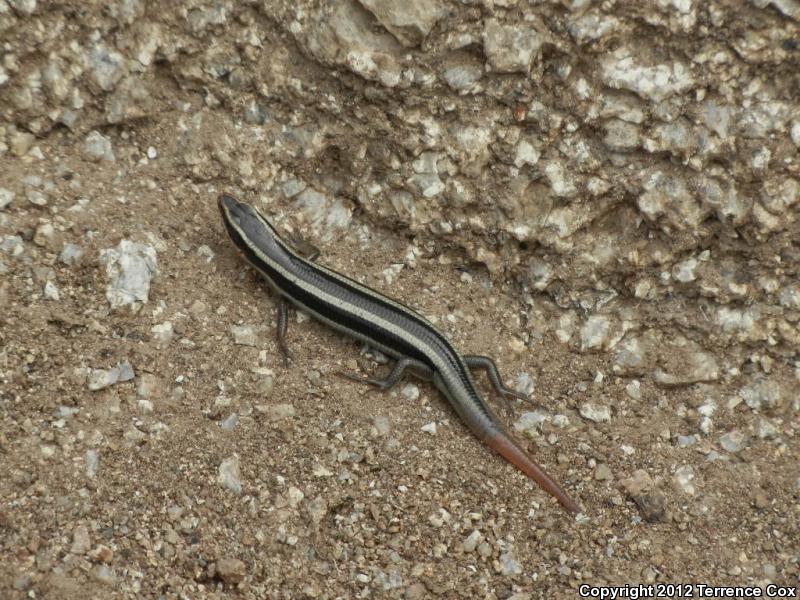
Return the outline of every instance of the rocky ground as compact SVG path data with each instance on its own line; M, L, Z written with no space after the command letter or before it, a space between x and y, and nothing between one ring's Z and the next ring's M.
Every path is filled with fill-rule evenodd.
M796 586L800 575L800 224L800 4L795 0L609 0L414 0L103 2L0 0L0 588L3 598L99 598L576 597L580 586L688 583ZM215 206L222 190L257 204L283 231L299 233L321 247L323 262L413 306L434 321L464 352L493 355L511 384L534 399L505 406L480 383L521 441L583 506L575 519L471 436L433 387L412 379L387 394L336 376L338 370L380 371L386 359L300 315L289 326L294 362L285 368L274 341L275 311L267 290L227 240Z

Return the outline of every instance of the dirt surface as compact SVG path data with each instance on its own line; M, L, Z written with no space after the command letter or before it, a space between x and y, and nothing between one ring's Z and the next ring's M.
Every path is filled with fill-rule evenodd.
M550 77L574 55L582 73L591 73L592 51L566 47L570 3L415 3L415 25L397 27L384 3L366 1L330 15L319 3L178 4L163 13L144 2L93 3L0 1L4 60L1 74L0 235L0 595L4 598L569 598L627 584L679 596L664 583L797 588L800 571L798 344L800 241L793 198L800 130L796 81L798 22L790 3L746 2L746 14L760 18L749 34L726 29L730 45L775 31L782 54L760 63L739 46L743 89L767 63L787 112L780 129L730 142L743 158L724 159L655 134L659 119L672 123L695 105L678 109L645 88L628 87L650 104L645 124L663 147L627 147L628 120L600 132L581 121L604 158L596 173L611 187L597 197L562 196L555 168L545 167L525 185L531 195L552 187L547 209L569 234L542 227L528 238L518 228L538 221L541 208L515 204L502 194L519 182L499 170L515 168L510 138L494 140L482 159L472 131L460 158L428 158L434 128L456 127L447 110L468 114L464 93L475 93L475 111L506 111L498 126L549 136L536 113L567 111ZM223 190L255 203L283 230L298 233L320 247L321 262L414 307L434 322L464 353L491 355L512 387L530 393L533 402L503 403L480 375L481 388L523 445L578 501L584 512L575 518L471 435L434 387L411 378L385 393L337 376L338 371L384 372L385 359L308 318L293 315L288 334L293 361L285 367L275 341L276 312L269 292L226 237L215 202ZM705 168L751 192L744 215L685 208L681 184L660 195L625 178L634 168L689 169L696 152ZM639 27L652 27L690 54L711 39L707 25L734 9L725 2L692 7L676 16L663 7L627 20L625 2L602 9L618 22L616 40L647 40ZM395 83L394 58L401 82L410 64L444 69L483 64L486 90L440 90L419 80ZM118 282L110 253L124 242L140 243L136 261L155 256L146 297L115 307L113 298L144 281ZM497 29L516 22L534 23L546 50L522 58L495 51L490 41ZM445 51L445 41L475 25L487 41ZM540 109L514 78L541 78L547 105ZM461 176L482 198L460 201L450 185ZM712 70L693 75L719 94L726 77ZM344 44L370 45L375 71ZM751 164L762 142L770 149L767 170ZM407 164L408 185L394 181L398 153ZM677 70L670 93L698 97L694 87L682 89ZM447 198L431 198L447 172ZM359 165L369 165L369 175L353 183ZM396 191L373 193L376 180ZM588 181L595 166L575 170Z

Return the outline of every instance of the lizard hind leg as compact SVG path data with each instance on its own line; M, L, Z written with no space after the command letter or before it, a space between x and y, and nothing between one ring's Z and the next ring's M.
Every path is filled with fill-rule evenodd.
M398 383L407 368L422 379L429 380L433 379L433 370L423 363L415 359L407 357L404 357L397 360L388 376L382 379L374 377L366 378L356 373L347 371L337 371L338 375L358 382L371 384L381 388L383 390L388 390Z

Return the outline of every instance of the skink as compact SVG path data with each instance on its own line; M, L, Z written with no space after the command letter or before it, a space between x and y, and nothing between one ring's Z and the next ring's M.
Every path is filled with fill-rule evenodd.
M442 392L461 419L478 438L523 472L570 511L578 513L579 507L559 485L511 438L475 386L469 368L480 368L486 371L495 389L506 395L520 396L502 384L494 362L490 358L481 356L462 356L442 333L417 312L339 273L313 262L315 257L303 256L281 237L272 225L255 208L228 195L221 195L218 205L228 234L250 264L258 270L278 297L278 343L287 354L285 339L288 321L288 302L337 330L362 341L396 359L391 374L384 379L361 379L386 389L397 383L406 369L432 382Z

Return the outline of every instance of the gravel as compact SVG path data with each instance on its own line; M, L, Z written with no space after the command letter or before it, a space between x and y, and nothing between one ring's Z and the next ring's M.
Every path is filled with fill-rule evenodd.
M794 82L799 16L792 2L475 2L352 0L339 2L167 3L155 10L140 0L125 0L73 10L62 3L0 0L0 375L0 555L0 587L13 597L142 597L156 589L165 596L320 597L568 597L581 583L706 581L717 584L792 585L798 578L796 496L799 331L798 240L800 113ZM276 346L273 295L228 242L215 204L222 191L252 202L282 232L307 239L323 251L318 261L421 311L463 352L494 357L505 383L529 395L531 404L499 398L480 370L473 377L493 410L548 473L579 501L584 514L576 519L472 436L435 386L411 376L388 393L335 376L339 370L386 374L388 358L305 318L290 318L288 365Z

